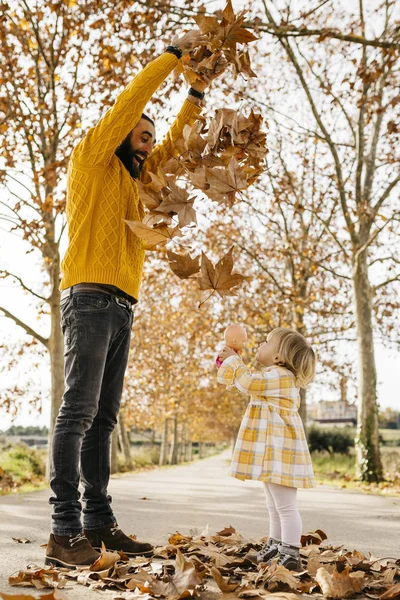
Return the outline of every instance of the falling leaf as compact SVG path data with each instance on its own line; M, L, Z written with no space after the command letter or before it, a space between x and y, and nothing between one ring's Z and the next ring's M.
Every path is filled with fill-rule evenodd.
M200 289L205 290L211 289L217 292L220 297L235 295L235 291L232 289L247 279L247 277L237 273L232 273L233 267L233 246L222 259L214 266L204 253L202 253L201 272L201 277L198 278L198 282Z
M178 186L171 181L169 185L171 192L157 209L157 211L169 214L178 214L179 226L184 227L196 222L196 213L193 207L194 198L189 198L189 194L183 189Z
M170 267L173 272L181 279L186 279L199 272L200 270L200 261L198 256L192 258L189 254L179 255L172 252L167 252Z
M130 221L124 220L137 237L138 237L146 242L146 249L152 249L158 245L164 245L175 237L181 235L179 227L176 227L172 229L163 224L157 225L153 227L149 227L138 221Z
M235 203L236 197L236 193L247 188L248 186L247 180L239 167L234 157L230 161L228 169L214 169L206 168L206 176L207 182L210 186L206 191L206 193L210 198L219 202L227 202L231 206Z

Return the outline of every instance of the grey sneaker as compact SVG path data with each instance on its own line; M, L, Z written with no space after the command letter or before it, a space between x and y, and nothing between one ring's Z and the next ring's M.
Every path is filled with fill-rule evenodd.
M278 553L279 544L282 542L271 537L270 537L257 554L257 562L259 563L266 562L273 559Z
M279 543L278 550L276 556L278 557L277 564L283 566L289 570L296 571L301 571L302 567L300 556L299 549L298 547L283 543Z

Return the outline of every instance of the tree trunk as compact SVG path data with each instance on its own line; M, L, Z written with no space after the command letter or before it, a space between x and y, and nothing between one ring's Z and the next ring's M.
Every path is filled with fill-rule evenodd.
M193 446L192 441L189 440L186 445L185 450L185 461L188 462L192 462L193 460Z
M57 417L61 406L64 389L64 341L60 323L60 292L58 288L59 284L59 265L53 268L52 279L53 288L50 303L50 311L51 327L48 345L50 360L51 384L51 409L48 442L49 451L48 455L49 459L47 465L47 477L49 477L49 468L53 433Z
M307 398L305 389L300 389L300 403L299 414L302 420L306 436L307 436L307 404L306 400ZM305 337L306 333L306 329L304 323L304 316L301 312L295 311L294 315L295 319L295 325L296 331L300 334ZM301 297L305 298L306 294L306 288L305 283L301 288L300 293Z
M179 449L178 434L178 420L176 416L175 416L173 420L174 421L173 430L173 439L171 449L170 451L169 464L174 465L178 464L178 453Z
M199 442L199 455L198 453L199 459L203 459L205 455L205 447L204 449L205 443L203 442Z
M59 284L59 268L53 262L52 285L52 293L50 303L51 329L49 339L49 347L51 371L51 404L50 437L53 431L56 419L61 405L64 388L64 342L60 324L60 292L58 288Z
M133 466L130 443L128 434L126 429L124 417L120 411L118 418L120 437L120 441L121 447L123 451L125 461L125 465L128 470L132 470Z
M169 419L165 417L162 436L162 440L160 453L159 466L166 465L168 461L168 449L169 427Z
M302 420L306 437L307 435L307 411L306 394L306 390L304 389L300 389L300 403L299 414Z
M368 274L367 257L367 252L365 251L359 255L357 263L353 269L354 305L356 321L358 348L359 371L358 384L358 418L356 448L358 476L360 480L370 482L378 482L383 480L383 473L379 445L378 411L376 391L376 372L372 320L372 304L371 291Z
M117 473L118 471L118 432L117 427L115 427L112 433L111 440L111 454L110 469L112 474Z

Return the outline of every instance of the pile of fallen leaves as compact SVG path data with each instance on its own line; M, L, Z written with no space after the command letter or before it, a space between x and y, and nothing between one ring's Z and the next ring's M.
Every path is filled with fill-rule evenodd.
M182 279L196 279L201 290L212 290L211 295L216 292L222 297L235 294L233 289L247 278L233 272L232 248L215 266L205 254L194 256L183 237L190 229L197 226L195 199L199 203L205 197L229 210L245 190L256 181L264 168L266 150L266 133L261 129L263 121L262 116L251 111L249 115L233 109L225 108L217 110L213 119L202 117L191 126L184 127L183 136L175 144L175 156L163 164L158 165L157 172L145 172L139 186L139 195L147 210L143 221L126 221L137 237L143 240L147 250L158 249L172 241L180 253L168 252L168 260L172 271ZM208 39L207 43L182 59L182 71L190 84L207 76L207 71L214 69L220 58L234 66L235 73L244 72L253 77L247 50L238 51L237 44L244 45L257 38L243 26L244 11L235 16L230 0L223 12L217 11L214 16L199 15L194 19Z
M58 590L72 581L95 590L115 590L114 600L150 600L154 598L177 600L193 597L202 599L267 598L278 600L297 600L301 598L321 597L334 599L351 598L360 595L375 600L391 600L400 599L400 558L388 557L380 559L372 556L367 557L357 550L350 552L342 547L334 547L327 544L325 532L319 530L302 536L301 556L304 569L300 572L292 572L274 562L270 565L257 563L256 556L266 539L257 542L246 540L230 526L214 535L192 532L188 537L177 533L170 537L168 545L157 548L153 559L140 558L130 559L123 553L108 552L104 549L94 565L73 570L58 568L41 568L32 566L9 579L10 585L43 588L57 588L58 593L43 598L62 600L68 596L60 595Z

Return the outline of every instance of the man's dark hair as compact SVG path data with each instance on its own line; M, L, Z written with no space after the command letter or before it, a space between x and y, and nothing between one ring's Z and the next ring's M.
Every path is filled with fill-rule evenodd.
M153 119L148 116L147 114L143 113L142 112L141 118L142 118L150 122L155 128L155 123Z

